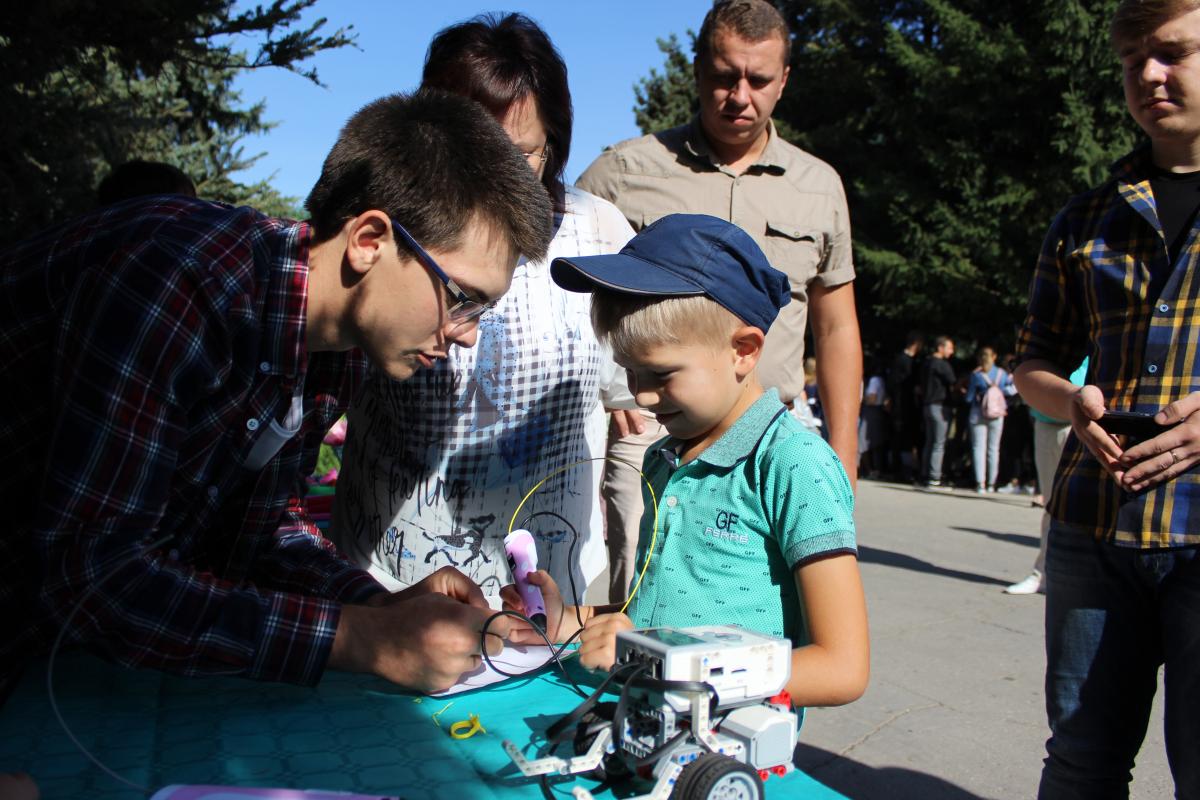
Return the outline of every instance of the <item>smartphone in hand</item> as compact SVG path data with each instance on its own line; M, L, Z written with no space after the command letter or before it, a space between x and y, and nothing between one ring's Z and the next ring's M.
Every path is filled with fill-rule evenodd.
M1155 413L1123 411L1106 411L1102 417L1096 421L1102 429L1111 434L1125 436L1131 442L1140 442L1154 437L1179 424L1161 425L1154 421Z

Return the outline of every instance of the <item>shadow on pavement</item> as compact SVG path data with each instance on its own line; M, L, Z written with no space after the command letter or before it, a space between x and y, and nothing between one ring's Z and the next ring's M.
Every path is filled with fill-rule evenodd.
M981 534L991 539L1022 545L1038 548L1040 542L1039 536L995 532L990 530L967 527L950 526L950 530Z
M886 798L890 800L982 800L979 796L935 776L909 769L898 767L875 768L801 742L795 747L794 762L797 767L817 780L852 800L871 800L875 798Z
M877 564L958 579L969 582L990 585L1007 586L1011 581L938 566L915 557L866 546L860 544L858 548L858 562Z

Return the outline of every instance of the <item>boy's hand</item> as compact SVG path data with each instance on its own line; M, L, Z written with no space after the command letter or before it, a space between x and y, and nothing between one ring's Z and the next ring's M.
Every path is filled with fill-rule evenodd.
M569 630L563 630L564 619L574 620L574 608L565 606L556 583L546 571L540 569L528 576L529 583L540 589L545 607L547 620L546 636L554 643L560 643L576 630L576 625L568 625ZM515 644L545 644L545 640L534 629L529 623L514 617L508 617L510 624L508 639ZM528 614L515 584L510 584L502 587L500 594L504 610L511 610L523 614Z
M623 613L611 613L594 617L586 622L580 640L579 658L582 665L590 669L610 669L615 660L615 643L616 635L619 631L632 630L634 626L630 618Z
M1200 392L1194 392L1166 406L1157 413L1155 421L1162 425L1178 425L1125 451L1120 460L1125 472L1121 480L1124 487L1130 491L1140 491L1151 486L1170 480L1190 469L1200 460L1200 414L1194 413L1200 409Z

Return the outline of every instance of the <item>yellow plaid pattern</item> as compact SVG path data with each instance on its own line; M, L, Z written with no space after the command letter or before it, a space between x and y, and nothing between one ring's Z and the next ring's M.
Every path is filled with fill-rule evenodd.
M1148 148L1140 148L1114 165L1111 178L1099 187L1072 199L1053 222L1032 278L1028 313L1017 343L1020 359L1048 359L1068 374L1090 356L1087 382L1102 389L1109 409L1151 412L1200 389L1197 347L1200 336L1200 279L1197 274L1200 242L1195 226L1174 264L1168 264L1169 257L1150 186L1152 167ZM1200 471L1192 470L1163 485L1138 493L1125 493L1072 434L1068 441L1055 479L1049 511L1057 520L1090 528L1096 537L1122 545L1144 548L1192 546L1200 544ZM1171 271L1158 297L1150 296L1151 274Z

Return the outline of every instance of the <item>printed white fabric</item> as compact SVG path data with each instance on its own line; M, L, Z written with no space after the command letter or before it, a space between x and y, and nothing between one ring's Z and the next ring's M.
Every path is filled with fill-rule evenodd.
M606 427L605 402L627 394L624 375L597 341L589 319L590 295L563 291L551 281L549 266L554 257L615 253L634 233L614 205L572 187L567 193L566 213L555 216L556 230L546 261L518 264L510 291L481 319L477 344L471 350L453 346L448 359L400 384L373 372L348 415L349 422L330 534L345 555L392 589L412 585L444 565L453 565L493 594L511 580L502 541L520 501L539 480L577 460L604 456ZM537 542L539 565L549 570L570 603L571 576L580 595L606 564L598 490L603 463L591 462L570 468L546 482L522 509L515 527L528 527Z

